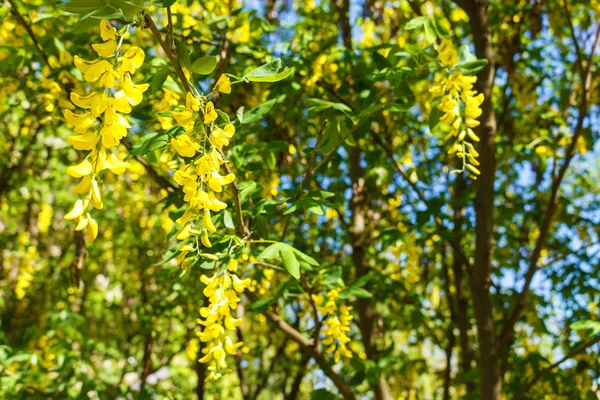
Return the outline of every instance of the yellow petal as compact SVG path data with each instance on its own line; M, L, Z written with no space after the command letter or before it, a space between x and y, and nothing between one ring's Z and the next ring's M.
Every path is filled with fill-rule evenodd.
M97 182L95 178L91 181L92 197L95 202L101 202L101 193Z
M92 83L98 81L107 71L112 70L112 66L109 61L103 60L99 60L89 64L84 74L84 78L86 82ZM115 85L110 86L104 86L111 87Z
M116 42L114 39L98 44L92 44L92 48L97 52L100 57L111 57L114 53L116 49Z
M212 101L209 101L206 106L205 110L204 119L204 124L208 124L216 120L218 116L218 115L215 110L214 105Z
M80 217L80 218L77 225L75 229L76 231L80 231L86 228L88 224L88 218L84 217Z
M216 232L216 229L213 223L210 215L210 211L205 209L204 212L203 219L204 227L210 232Z
M177 240L184 240L188 239L191 235L191 225L187 224L183 229L182 228L176 237Z
M92 107L92 101L94 97L99 96L97 93L93 93L87 96L81 96L75 92L71 92L70 97L71 101L77 106L81 108L88 109Z
M96 221L88 215L88 221L89 219L86 235L86 242L89 243L93 242L96 238L98 234L98 225Z
M121 60L121 71L128 72L132 74L139 68L140 68L144 61L145 55L142 49L138 48L140 47L133 46L125 53Z
M66 173L75 178L79 178L88 175L92 173L92 164L86 159L82 161L82 162L75 166L71 166L67 168Z
M143 84L135 85L132 81L130 75L125 75L123 82L123 89L125 96L128 102L133 106L138 105L143 99L143 94L148 88L150 84Z
M69 213L67 213L64 217L64 219L69 220L73 220L78 218L82 215L84 211L83 202L81 199L78 199Z
M110 24L109 20L103 19L100 23L100 30L101 36L104 41L113 39L112 40L116 39L116 29Z
M73 188L73 192L76 194L81 194L88 193L91 189L91 177L88 175L83 177L79 183Z
M105 161L104 163L105 167L109 169L113 174L119 175L123 173L129 165L128 163L123 161L119 160L115 154L111 154Z
M229 94L231 93L231 89L230 80L227 76L223 74L219 79L216 84L214 89L222 93Z
M212 245L207 234L205 232L201 237L201 241L204 246L211 249Z
M85 134L71 136L67 138L67 142L71 144L76 150L92 150L98 141L99 136L94 133L90 132L83 133Z
M68 123L74 126L74 131L77 133L83 133L87 131L93 125L95 121L89 112L82 114L75 114L67 109L63 114Z

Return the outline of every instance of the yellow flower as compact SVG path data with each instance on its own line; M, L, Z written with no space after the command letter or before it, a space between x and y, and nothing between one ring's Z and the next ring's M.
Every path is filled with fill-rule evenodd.
M111 40L115 40L116 38L116 28L112 27L109 21L105 19L103 19L100 23L100 30L101 36L103 41Z
M229 94L231 93L231 88L230 79L224 74L222 75L221 75L217 82L215 86L215 90L222 93Z
M192 111L196 111L196 112L200 110L200 102L198 98L197 98L189 92L187 92L186 97L186 109Z
M79 178L88 175L92 173L92 164L87 160L89 159L84 159L82 162L75 166L72 166L68 167L66 171L68 175L69 175L75 178Z
M111 154L109 157L104 160L103 166L107 168L113 173L117 175L119 175L125 172L126 168L130 165L126 162L119 160L115 154Z
M93 242L96 238L98 234L98 225L96 221L88 214L88 223L86 235L86 242L89 243Z
M116 49L116 42L114 39L98 44L92 44L92 48L97 52L100 57L111 57L114 53Z
M212 101L209 101L206 105L204 117L204 124L208 124L216 120L218 116L217 112L215 110L214 105Z
M220 175L216 170L213 170L210 177L207 182L210 188L216 192L222 192L222 187L234 181L235 179L235 175L231 173L225 176Z
M137 106L143 99L143 94L148 88L150 84L133 84L130 75L125 75L123 82L123 91L125 95L126 100L128 101L131 106Z
M78 199L75 204L71 211L64 216L64 219L68 220L72 220L77 219L81 216L87 207L86 205L84 208L84 202L80 199Z
M231 124L227 124L223 129L217 128L213 129L211 133L211 143L215 146L220 149L224 146L229 146L230 140L233 136L235 132L235 127Z
M216 229L213 223L211 218L210 211L207 209L204 210L203 219L204 227L210 232L216 232Z
M200 147L200 145L192 140L187 134L183 134L171 139L171 144L174 149L183 157L194 157L195 153Z
M79 114L75 114L69 110L64 110L64 116L68 123L74 126L74 131L77 133L84 133L94 124L95 120L90 113Z
M346 332L350 331L350 322L353 318L349 311L353 308L342 305L339 308L339 316L336 302L339 297L339 292L336 290L331 290L327 295L326 299L322 296L312 294L312 296L318 310L325 318L323 326L323 334L327 337L323 340L323 344L327 346L326 352L334 355L334 361L339 362L342 357L350 358L353 355L346 345L351 341Z
M87 132L80 135L71 136L67 138L67 142L73 146L77 150L92 150L96 145L98 141L99 136L91 132Z
M145 55L142 49L138 47L134 46L127 51L121 59L121 71L128 72L132 74L136 72L142 65L144 61Z
M438 57L443 66L451 67L455 65L458 59L458 54L454 49L451 40L447 39L443 40L438 50Z

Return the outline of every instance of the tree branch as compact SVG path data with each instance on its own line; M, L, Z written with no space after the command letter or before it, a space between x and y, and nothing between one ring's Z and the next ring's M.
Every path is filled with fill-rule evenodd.
M24 27L28 35L32 41L36 49L40 54L44 61L46 65L50 66L48 56L44 51L38 41L33 31L30 26L25 20L21 13L19 11L14 1L15 0L7 0L11 6L12 12L15 17L20 24Z
M319 366L323 372L333 383L339 391L342 397L346 400L357 400L351 389L342 378L341 376L335 373L327 360L320 351L316 350L314 340L308 339L300 332L285 321L274 311L268 309L263 312L267 319L292 340L298 344L308 354L312 357ZM248 292L247 295L253 301L255 301L255 296Z
M186 92L194 92L192 87L185 75L179 63L177 55L173 52L169 45L164 41L161 34L150 15L147 11L144 14L144 19L146 26L150 28L151 31L157 40L159 44L169 59L177 74Z
M578 354L584 351L595 344L600 342L600 335L599 335L574 348L574 349L561 359L553 364L539 371L537 375L521 388L517 393L513 399L518 400L522 398L524 394L528 392L539 381L567 360L572 358Z
M572 160L576 154L575 150L577 142L583 131L583 124L587 114L588 104L587 104L591 82L591 66L600 41L600 25L599 25L589 59L585 71L581 65L581 68L584 72L582 76L582 88L581 99L579 105L579 112L577 121L572 139L566 151L564 164L562 164L556 177L552 182L550 200L539 229L540 232L535 244L534 248L530 255L530 261L525 276L525 284L520 292L514 309L504 326L501 335L500 345L506 347L509 345L511 334L524 309L527 298L533 278L538 269L538 263L540 255L546 240L549 235L552 221L555 213L558 200L558 194L564 178ZM575 36L573 41L577 43ZM579 45L574 46L578 49ZM578 58L581 64L581 59Z

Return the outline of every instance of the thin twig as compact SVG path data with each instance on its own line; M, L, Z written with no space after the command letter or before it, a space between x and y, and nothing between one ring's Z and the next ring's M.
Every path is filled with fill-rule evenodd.
M149 27L151 31L157 40L159 44L169 59L177 74L186 92L194 93L193 89L187 78L184 73L176 55L169 46L163 39L161 34L148 12L144 12L144 19L147 27Z
M174 30L172 18L171 7L167 7L168 25L169 23L168 29L168 33L170 44L171 51L174 53L176 52L176 48L174 38L173 28Z
M424 194L416 184L416 183L411 180L407 173L394 157L393 153L390 148L386 145L376 132L371 132L374 139L384 150L392 162L392 163L397 171L413 190L421 201L427 206L428 205L428 201ZM455 239L445 239L453 249L467 268L468 272L472 270L472 266L466 256L462 251L459 244L457 243ZM434 215L434 220L439 229L443 231L447 230L440 217Z
M38 41L33 31L30 26L25 20L22 15L19 11L14 1L15 0L8 0L11 6L13 13L15 17L21 24L25 29L28 35L32 41L36 49L42 57L46 65L50 66L48 56L44 51Z

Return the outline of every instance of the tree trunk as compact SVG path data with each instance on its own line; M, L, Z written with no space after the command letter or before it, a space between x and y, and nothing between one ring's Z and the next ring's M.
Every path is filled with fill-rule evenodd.
M370 233L366 228L367 191L363 168L360 166L361 152L359 146L354 146L350 153L350 176L352 184L352 197L350 203L352 218L350 231L351 243L353 251L352 256L355 267L355 277L359 278L367 274L370 268L366 258L366 253L370 240ZM377 316L376 311L368 298L358 298L357 303L357 310L359 317L359 327L363 344L367 358L376 362L378 357L376 344L379 331L376 325ZM392 396L384 376L381 374L377 383L372 383L371 388L377 400L391 400Z
M468 296L464 276L465 266L459 254L453 249L452 265L451 265L454 277L456 307L454 308L455 314L454 318L459 332L459 340L461 352L460 357L461 373L469 373L472 369L473 351L468 331L471 329L471 323L469 319L469 309ZM453 202L454 200L453 231L454 239L458 240L460 234L461 234L464 215L463 197L466 189L466 180L462 175L458 175L454 185ZM473 381L466 382L467 394L475 392L475 385Z
M496 125L492 94L495 71L493 60L492 40L488 25L488 0L466 0L460 2L468 15L477 57L488 60L488 66L478 74L477 90L485 95L485 99L481 107L483 112L480 119L481 125L475 130L480 139L479 154L480 152L481 174L476 183L476 200L475 204L476 218L476 244L474 268L471 275L470 283L479 341L480 398L484 400L500 400L501 385L498 350L490 291L494 240L493 235L494 189L496 162L496 147L495 143Z

